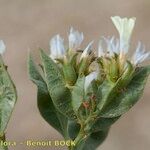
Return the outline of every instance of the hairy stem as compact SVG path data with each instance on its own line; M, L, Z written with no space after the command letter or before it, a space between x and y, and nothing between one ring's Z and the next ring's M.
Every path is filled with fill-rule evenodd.
M86 137L86 134L82 128L81 127L81 131L80 129L78 136L74 139L76 140L74 140L75 146L73 146L69 147L69 150L77 150L81 148L79 148L83 143L84 145L84 141Z

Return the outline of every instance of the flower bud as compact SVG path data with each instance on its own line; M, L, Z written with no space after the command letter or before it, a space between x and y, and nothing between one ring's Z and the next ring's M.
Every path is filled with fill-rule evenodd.
M69 45L69 49L72 50L77 50L80 46L84 38L83 33L78 32L80 31L74 30L71 26L69 37L68 35Z
M79 65L78 69L79 71L78 72L80 76L81 74L81 76L87 73L85 72L88 72L88 68L89 64L88 61L89 63L88 59L82 59Z
M76 82L77 77L74 67L69 63L64 63L63 68L64 77L67 84L71 86L75 84L74 83Z
M114 59L111 59L110 64L111 62L109 69L109 76L111 81L116 82L118 78L119 74L118 62Z
M125 70L121 77L121 80L119 85L121 86L119 87L125 87L127 84L128 86L128 84L131 80L133 76L134 70L134 68L132 64L128 61L127 60Z

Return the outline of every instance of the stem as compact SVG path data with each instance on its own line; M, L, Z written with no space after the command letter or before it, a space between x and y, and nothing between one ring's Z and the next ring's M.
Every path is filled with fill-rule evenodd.
M84 128L81 128L78 135L74 141L75 145L76 146L72 146L68 149L71 150L77 150L77 147L83 142L84 142L85 137L86 139L86 134L83 129Z
M6 146L4 146L4 142L6 142L5 134L2 136L0 136L0 150L8 150L8 147Z
M70 150L82 150L82 147L85 142L85 141L90 134L90 130L92 125L94 124L95 120L95 118L93 121L93 117L97 116L95 115L97 114L94 114L91 110L89 116L88 115L86 119L82 118L82 114L81 116L79 115L81 118L77 118L79 119L80 127L81 125L80 130L78 134L74 141L75 145L70 146L69 149Z
M73 145L69 147L69 150L82 150L82 147L86 139L89 135L89 131L88 126L87 126L90 121L91 121L89 116L84 122L80 122L81 128L80 126L80 130L77 136L74 141L75 145L76 146Z

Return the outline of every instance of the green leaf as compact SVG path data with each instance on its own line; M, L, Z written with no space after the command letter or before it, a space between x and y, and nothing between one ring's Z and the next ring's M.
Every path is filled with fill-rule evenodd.
M5 132L6 128L11 116L13 110L17 99L17 96L16 89L11 79L9 74L8 73L1 57L0 58L0 136L3 136L4 132Z
M110 126L116 122L120 117L119 115L119 117L109 118L99 118L94 124L91 129L92 132L97 132L102 130L106 130L106 129L110 128Z
M133 78L124 91L121 91L111 102L101 113L101 116L106 118L110 118L119 116L123 114L129 110L140 98L142 96L147 79L150 73L150 66L146 66L148 67L141 67L136 70L134 75Z
M109 130L109 128L107 128L107 129L96 132L91 133L87 138L85 135L85 137L81 139L78 143L77 142L74 148L73 146L71 150L96 150L97 147L102 144L102 143L106 138L108 134Z
M65 79L65 80L69 86L70 84L71 86L75 84L77 77L74 67L69 63L67 63L65 64L64 62L63 67L63 71Z
M75 112L77 113L79 108L81 105L84 99L84 89L85 77L81 77L83 78L78 78L77 82L76 83L73 88L72 93L72 105Z
M116 94L115 93L117 85L117 83L113 83L108 81L109 80L105 80L98 88L97 96L99 103L97 107L99 110L100 111L102 111L110 101L114 98Z
M78 75L81 76L85 74L85 73L88 68L87 64L87 60L86 59L82 59L79 64L78 67Z
M79 132L80 128L80 123L79 125L76 121L72 120L69 120L68 123L68 131L69 137L73 140L76 138Z
M58 111L56 113L60 123L62 131L62 134L65 140L68 140L69 139L67 127L68 127L68 118L62 114Z
M133 64L132 66L131 62L127 61L126 63L126 67L124 72L121 77L121 79L119 85L120 89L122 87L126 87L130 82L132 80L133 76L135 70Z
M94 94L96 96L98 88L98 86L96 80L93 80L88 87L85 92L85 95L92 94ZM102 94L100 93L99 93L98 96Z
M101 144L102 144L102 143L106 138L108 134L109 130L109 129L105 130L104 130L93 133L88 137L84 144L84 148L83 146L82 150L96 150L97 147Z
M63 77L61 74L57 64L53 62L54 61L41 50L41 57L43 65L44 71L45 76L48 89L50 95L54 104L58 111L63 114L70 118L74 119L75 116L74 113L71 103L71 94L70 90L66 87Z
M62 128L57 115L57 112L54 106L48 91L47 88L47 86L41 75L37 69L36 66L33 61L31 56L29 56L28 63L28 68L30 79L31 80L37 85L38 91L37 97L38 107L41 114L44 119L53 127L62 134L63 132ZM65 119L63 115L64 121Z

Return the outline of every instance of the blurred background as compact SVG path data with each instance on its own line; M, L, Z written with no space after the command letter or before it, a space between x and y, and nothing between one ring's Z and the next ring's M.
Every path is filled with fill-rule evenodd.
M43 120L38 111L36 104L36 97L37 91L36 87L29 79L27 72L27 58L28 50L30 49L36 61L39 61L39 55L38 48L39 46L45 49L49 54L49 41L52 36L59 33L65 38L67 45L67 35L71 26L83 32L85 36L85 39L82 48L91 40L95 41L94 47L97 48L98 40L101 36L118 35L110 19L110 16L118 15L123 17L125 16L129 17L136 16L136 26L133 34L131 54L139 40L143 42L146 46L147 50L150 50L150 1L148 0L106 0L12 0L14 1L6 0L0 0L0 39L4 40L7 46L7 50L4 56L5 62L9 67L8 69L16 85L18 92L18 101L8 126L7 135L7 140L21 142L31 139L36 140L62 140L61 136ZM149 150L150 146L150 98L150 78L143 96L139 102L112 127L107 139L97 150ZM40 147L30 148L19 144L15 147L10 147L10 150L46 150L61 149L59 148L44 148Z

